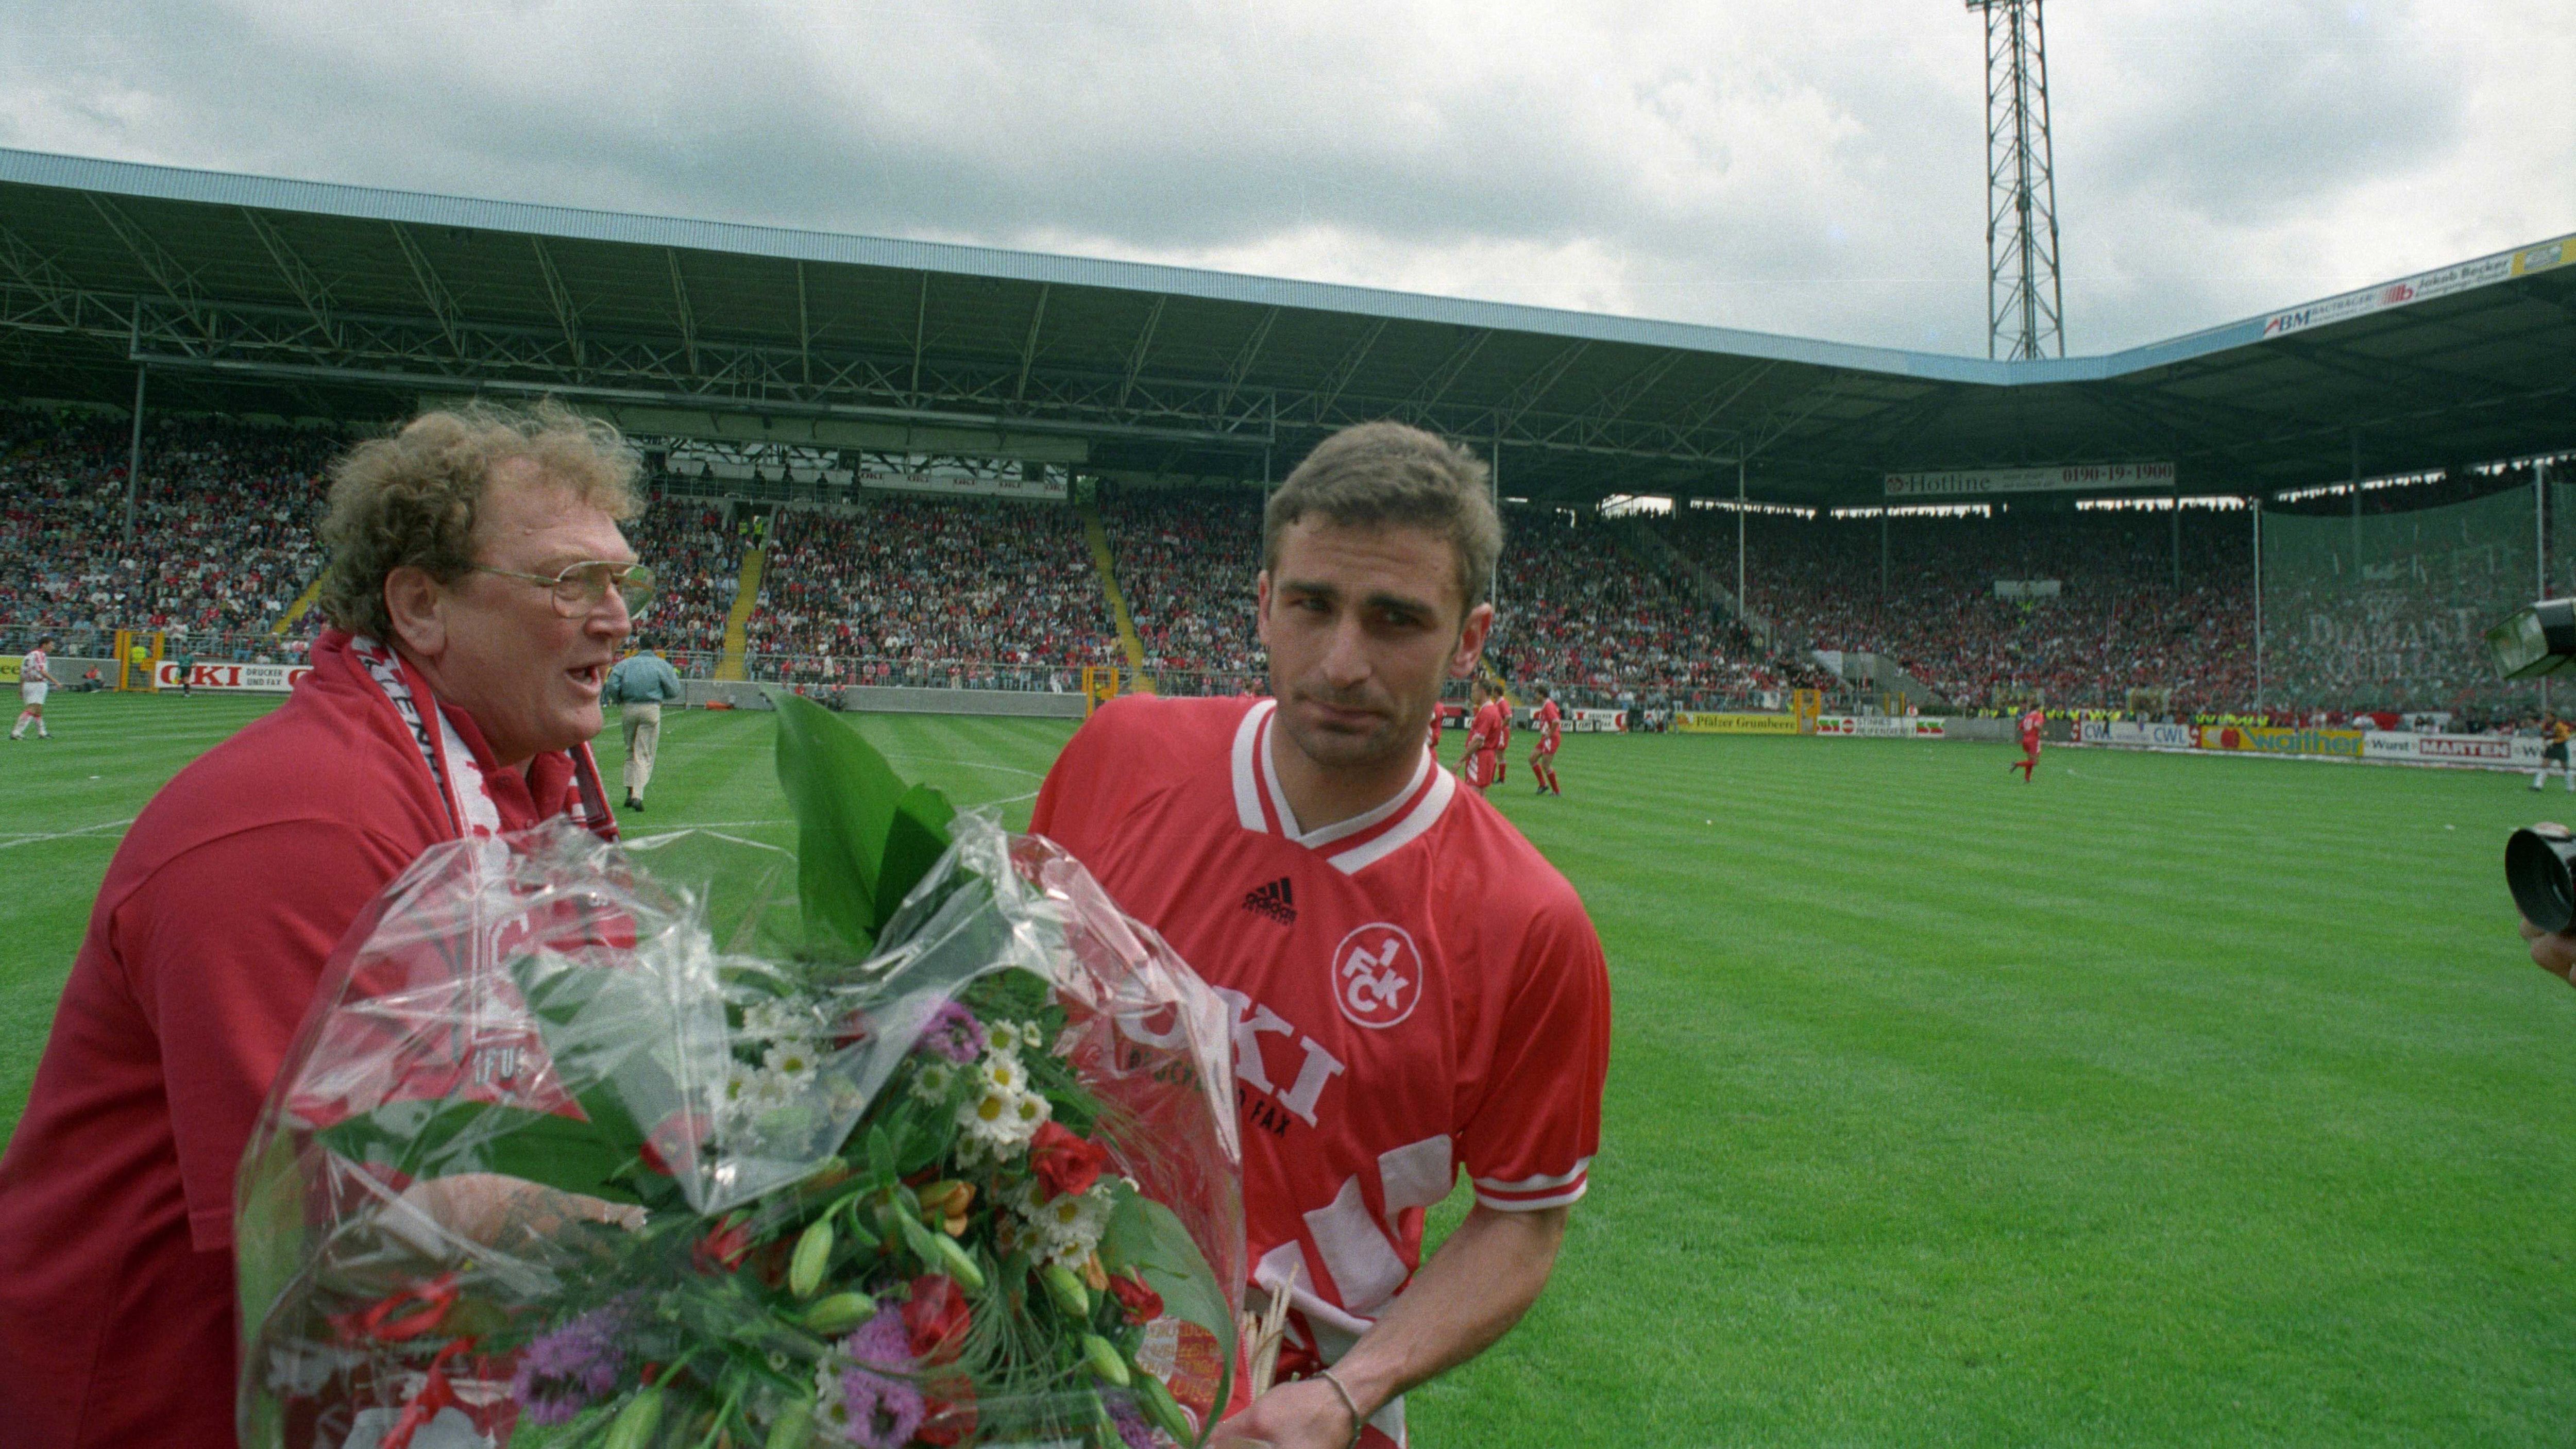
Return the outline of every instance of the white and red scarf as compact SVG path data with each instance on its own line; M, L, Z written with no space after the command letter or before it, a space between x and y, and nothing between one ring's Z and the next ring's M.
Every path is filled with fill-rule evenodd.
M456 838L491 836L503 832L504 820L476 752L460 733L419 671L397 652L366 636L350 635L347 652L404 725L448 814ZM577 823L608 841L617 838L617 829L590 746L584 741L567 750L579 805L571 812ZM548 811L548 801L535 802L541 816Z

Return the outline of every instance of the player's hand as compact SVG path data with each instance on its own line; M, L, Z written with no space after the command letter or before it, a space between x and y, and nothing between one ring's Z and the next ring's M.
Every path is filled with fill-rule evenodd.
M1242 1413L1220 1424L1209 1449L1345 1449L1354 1439L1356 1429L1349 1410L1332 1386L1314 1378L1283 1383L1269 1390Z

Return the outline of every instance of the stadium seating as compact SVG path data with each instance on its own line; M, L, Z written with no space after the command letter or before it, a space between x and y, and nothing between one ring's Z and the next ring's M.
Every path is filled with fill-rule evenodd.
M1571 705L1604 707L1634 703L1648 708L1719 709L1759 703L1761 695L1807 684L1806 671L1763 660L1743 632L1619 543L1614 529L1593 518L1578 522L1559 509L1507 509L1507 544L1497 583L1498 619L1490 654L1516 690L1546 683Z
M1994 518L1904 518L1889 520L1887 593L1879 592L1880 522L1757 516L1747 524L1749 607L1800 648L1882 654L1958 706L1997 709L2035 693L2053 708L2122 708L2132 688L2167 689L2176 712L2227 706L2252 698L2250 539L2246 514L2185 511L2182 588L2173 588L2171 516L2141 512L2010 513ZM1667 536L1725 578L1734 574L1734 516L1704 513L1670 519ZM2058 597L2021 600L1997 598L1997 581L2057 580Z
M771 528L760 602L746 629L753 677L795 683L906 684L982 688L1061 689L1074 687L1065 674L1086 664L1117 662L1115 632L1078 519L1070 510L1016 503L873 499L853 512L785 509Z
M740 544L721 507L693 498L656 498L626 530L636 556L656 571L656 597L637 624L640 638L663 653L684 677L711 678L723 646L727 617L739 584Z
M117 627L176 631L198 652L244 646L277 651L278 642L264 636L319 570L322 558L314 531L326 490L322 469L344 439L324 431L174 417L146 423L143 479L130 542L123 529L128 424L102 415L19 408L0 412L0 616L22 631L59 631L66 654L96 647Z
M1103 501L1100 511L1117 569L1118 580L1158 689L1168 694L1212 694L1266 691L1267 653L1255 636L1255 583L1259 569L1261 496L1242 492L1128 491Z

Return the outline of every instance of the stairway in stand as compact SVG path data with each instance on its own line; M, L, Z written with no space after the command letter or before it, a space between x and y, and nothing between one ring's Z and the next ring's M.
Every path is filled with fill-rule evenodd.
M1108 543L1104 526L1095 507L1086 503L1081 509L1085 532L1107 604L1113 617L1121 648L1134 681L1132 692L1155 693L1154 681L1145 673L1143 645L1116 576L1115 562Z
M723 651L714 676L719 681L746 681L747 623L757 607L765 566L765 539L769 520L764 517L758 521L741 561L738 590L729 612L723 643Z

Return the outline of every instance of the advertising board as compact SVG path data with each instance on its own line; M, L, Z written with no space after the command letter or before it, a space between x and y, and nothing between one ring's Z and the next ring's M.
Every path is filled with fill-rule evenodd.
M920 472L860 471L856 476L861 489L947 496L997 497L1027 500L1061 502L1068 497L1068 479L1061 475L1029 479L1013 476L995 477L946 472Z
M2207 725L2195 727L2197 747L2204 750L2352 758L2363 758L2364 731L2345 729Z
M2365 735L2363 758L2383 761L2506 769L2540 769L2542 743L2538 738L2483 735L2454 735L2372 731Z
M222 661L197 661L187 673L186 686L193 690L278 693L289 692L297 680L311 672L308 665L241 663ZM182 686L182 670L175 662L164 660L157 667L154 680L159 690L179 690Z
M2124 488L2167 488L2176 485L2175 465L2170 461L2064 465L2055 467L1929 471L1886 474L1883 495L1890 498L1951 496Z
M1742 734L1768 734L1791 735L1798 733L1797 716L1787 713L1677 711L1673 716L1673 730L1682 733Z
M1567 713L1562 726L1566 731L1575 733L1624 732L1626 727L1624 711L1612 708L1578 708Z
M2181 724L2087 721L2080 723L2078 737L2082 743L2153 749L2190 749L2196 747L2196 727Z
M1946 736L1946 722L1940 718L1904 716L1821 716L1815 721L1814 733L1819 736L1885 739L1938 739Z

